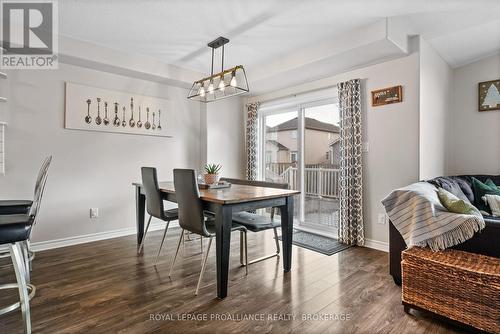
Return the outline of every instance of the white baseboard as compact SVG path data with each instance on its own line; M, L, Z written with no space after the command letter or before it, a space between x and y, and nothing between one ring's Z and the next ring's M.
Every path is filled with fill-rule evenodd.
M375 240L369 239L365 239L364 246L365 247L382 251L387 252L389 252L389 245L387 242L383 242Z
M31 243L31 248L35 251L40 251L75 245L120 237L136 234L136 227L110 231L101 232L79 236L58 239ZM387 252L389 251L389 247L388 243L370 239L365 239L365 247L382 251ZM161 222L152 222L149 231L161 230L165 228L165 224ZM171 223L170 227L178 227L178 222L176 221Z
M79 236L65 238L31 243L32 250L36 251L40 251L75 245L96 241L109 239L131 235L136 234L137 232L135 227L134 227L110 231L101 232ZM165 223L159 222L152 222L149 228L148 232L151 231L161 230L165 228ZM178 221L170 223L170 227L174 227L178 226Z

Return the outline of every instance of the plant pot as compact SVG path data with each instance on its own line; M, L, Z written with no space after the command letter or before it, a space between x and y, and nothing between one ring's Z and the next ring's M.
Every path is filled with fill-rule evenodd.
M206 174L204 175L205 183L208 184L213 184L217 182L218 180L219 175L217 174Z

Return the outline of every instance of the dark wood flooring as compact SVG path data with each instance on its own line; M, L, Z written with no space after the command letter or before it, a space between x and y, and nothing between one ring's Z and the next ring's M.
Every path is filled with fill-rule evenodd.
M388 254L373 249L354 247L330 257L294 246L292 272L284 274L281 260L271 259L250 266L248 277L239 265L239 234L233 234L232 240L229 291L229 296L224 300L216 300L215 271L215 247L212 248L202 288L198 296L193 296L201 265L200 240L186 242L171 280L167 275L180 229L171 229L168 235L161 262L156 271L153 262L161 236L160 230L147 235L145 254L137 257L135 235L36 253L32 281L37 287L37 293L31 304L33 333L350 333L453 333L459 330L420 313L404 314L400 299L401 292L388 274ZM271 233L249 234L249 256L253 258L275 251ZM0 317L0 333L22 333L21 316L19 310ZM15 291L0 290L0 303L4 304L17 298ZM14 277L11 270L0 271L0 283L12 281ZM187 319L196 314L200 319ZM164 319L151 320L155 317Z

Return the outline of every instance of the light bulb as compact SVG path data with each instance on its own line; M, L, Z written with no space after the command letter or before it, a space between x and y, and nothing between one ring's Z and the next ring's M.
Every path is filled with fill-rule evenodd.
M230 86L235 87L237 86L237 81L235 75L235 71L234 73L233 71L232 76L230 83Z
M213 81L211 80L209 85L208 88L208 93L212 94L214 90L214 88Z
M199 95L202 97L206 96L205 95L205 90L203 84L202 84L201 88L200 86Z
M220 91L224 91L225 90L225 86L224 77L222 76L221 75L220 80L218 87Z

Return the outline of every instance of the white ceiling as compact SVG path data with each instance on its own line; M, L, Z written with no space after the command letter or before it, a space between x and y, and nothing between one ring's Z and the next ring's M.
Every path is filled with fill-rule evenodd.
M450 65L456 67L500 51L500 0L353 0L349 1L331 0L273 0L238 1L234 0L173 0L169 1L95 0L87 1L65 0L59 2L59 16L60 34L131 53L147 55L163 62L200 72L209 72L210 50L205 44L219 36L228 37L231 41L226 49L226 67L241 64L249 70L278 59L286 60L290 55L329 40L333 40L340 35L389 17L398 17L408 21L416 31L429 41Z

